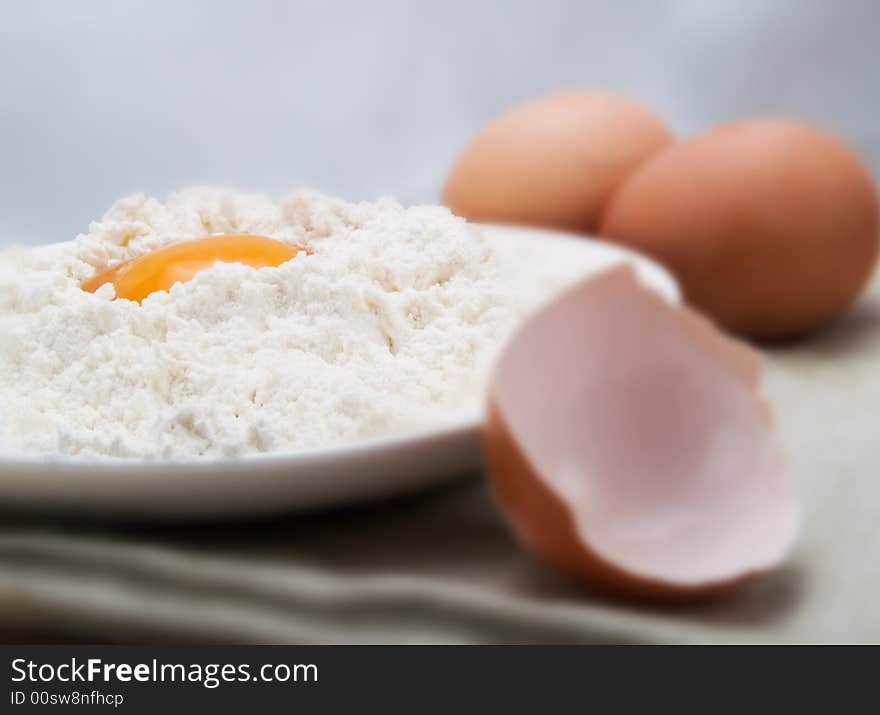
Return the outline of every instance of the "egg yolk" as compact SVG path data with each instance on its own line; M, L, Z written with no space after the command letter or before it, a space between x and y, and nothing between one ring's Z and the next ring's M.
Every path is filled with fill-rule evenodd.
M199 271L209 268L218 262L240 263L256 268L281 265L306 249L262 236L241 234L209 237L191 240L171 245L134 259L118 264L99 272L79 286L85 291L94 292L106 283L113 283L117 297L139 302L152 293L158 291L168 291L176 282L187 282Z

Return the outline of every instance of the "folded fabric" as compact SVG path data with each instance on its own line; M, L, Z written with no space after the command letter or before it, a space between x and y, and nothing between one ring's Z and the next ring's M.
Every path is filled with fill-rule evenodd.
M796 553L784 569L717 601L669 610L607 600L557 576L521 549L509 535L480 475L416 496L336 511L243 523L155 527L50 521L44 517L7 514L0 529L0 634L8 640L165 641L296 643L765 642L880 642L880 614L875 606L880 589L880 452L877 441L877 413L880 397L880 287L876 284L871 296L816 339L769 351L766 385L805 505L804 531Z

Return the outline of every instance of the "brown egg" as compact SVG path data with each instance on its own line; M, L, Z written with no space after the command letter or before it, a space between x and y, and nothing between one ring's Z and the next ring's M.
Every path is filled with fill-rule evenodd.
M594 588L631 598L682 600L716 594L779 565L792 547L798 524L798 510L791 479L774 436L768 408L756 393L760 367L758 355L744 344L725 336L695 312L669 302L640 286L630 268L613 269L581 283L533 315L509 341L492 375L484 443L488 470L496 497L513 529L526 546L553 567Z
M760 339L783 339L804 335L827 323L853 302L873 272L878 256L878 204L875 183L857 158L836 139L818 130L789 121L767 119L734 122L703 133L664 151L638 169L614 195L602 220L601 234L654 256L669 267L681 281L686 299L734 332Z
M646 108L631 100L612 95L590 92L571 92L557 94L517 106L485 126L460 154L450 172L441 199L454 213L472 220L521 223L584 231L595 229L602 209L614 190L637 165L672 142L673 138L666 126Z

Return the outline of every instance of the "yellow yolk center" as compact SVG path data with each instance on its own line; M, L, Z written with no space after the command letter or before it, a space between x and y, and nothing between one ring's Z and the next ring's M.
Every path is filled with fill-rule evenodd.
M137 258L107 268L81 284L83 290L93 292L106 283L113 283L117 297L139 302L152 293L158 291L168 291L176 282L187 282L199 271L209 268L218 262L240 263L256 268L281 265L306 249L262 236L241 234L210 237L181 242L162 248Z

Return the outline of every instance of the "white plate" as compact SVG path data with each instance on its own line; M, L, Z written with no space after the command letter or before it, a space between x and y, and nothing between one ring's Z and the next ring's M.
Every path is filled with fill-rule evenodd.
M118 459L85 460L81 459L0 458L0 492L3 504L116 518L187 519L248 516L318 508L383 497L424 487L480 469L480 416L474 417L429 431L338 447L240 457L182 461L149 461ZM602 242L550 231L517 227L487 226L480 227L491 240L543 246L552 240L584 265L584 276L624 262L633 265L643 283L674 300L679 296L675 282L665 270L647 259L622 248Z

